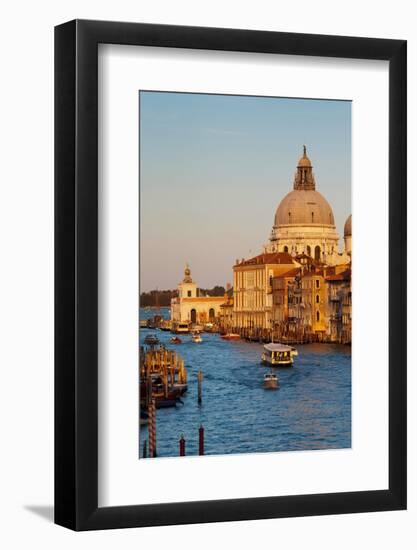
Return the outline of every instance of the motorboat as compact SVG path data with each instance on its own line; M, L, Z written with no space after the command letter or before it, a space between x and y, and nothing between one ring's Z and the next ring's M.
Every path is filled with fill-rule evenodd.
M279 383L278 376L271 372L264 375L264 379L263 384L265 389L276 389L279 387Z
M153 334L149 334L145 337L144 342L145 344L150 346L154 346L159 344L159 340L157 336Z
M171 337L170 341L172 342L170 343L177 344L181 344L182 342L182 341L179 337L175 336L173 337Z
M192 342L196 343L200 343L202 342L202 338L201 338L200 334L196 333L192 335Z
M236 333L226 333L228 334L221 335L221 338L225 340L238 340L240 339L240 335Z

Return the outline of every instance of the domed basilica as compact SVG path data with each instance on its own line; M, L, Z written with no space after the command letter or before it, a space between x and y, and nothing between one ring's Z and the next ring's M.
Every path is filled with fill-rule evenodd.
M336 229L332 208L325 198L317 190L311 162L307 155L305 145L303 155L299 160L293 186L293 190L286 195L280 203L276 212L269 243L266 247L266 252L286 252L294 255L305 254L328 265L336 265L350 261L351 243L351 215L345 223L345 245L343 253L339 253L338 246L339 236Z

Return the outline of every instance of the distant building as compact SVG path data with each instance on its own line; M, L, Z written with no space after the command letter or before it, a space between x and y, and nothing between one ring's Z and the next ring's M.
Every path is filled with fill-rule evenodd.
M214 322L220 313L220 307L224 302L224 296L215 297L205 296L199 296L197 284L192 280L191 271L187 264L184 273L184 278L178 285L178 297L171 299L171 320L174 322L185 322L201 324L209 322Z

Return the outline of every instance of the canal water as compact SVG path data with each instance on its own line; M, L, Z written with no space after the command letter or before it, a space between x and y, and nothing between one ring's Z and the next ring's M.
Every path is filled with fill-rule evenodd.
M280 380L280 388L276 391L263 389L263 375L270 370L261 364L262 344L241 341L225 341L217 334L202 333L202 344L192 343L190 335L181 335L182 344L175 346L170 344L171 332L146 330L140 330L140 344L148 333L153 333L169 348L173 348L184 358L188 377L188 390L182 399L183 403L171 408L157 410L157 456L162 457L179 456L178 439L184 433L187 455L198 455L198 428L203 424L205 432L205 454L225 454L347 448L351 447L351 351L349 346L325 344L310 344L297 346L299 355L294 358L294 366L290 368L273 368ZM202 406L197 403L197 374L200 369L203 373L203 387ZM140 447L148 437L147 427L140 427ZM141 319L151 316L151 312L141 311Z

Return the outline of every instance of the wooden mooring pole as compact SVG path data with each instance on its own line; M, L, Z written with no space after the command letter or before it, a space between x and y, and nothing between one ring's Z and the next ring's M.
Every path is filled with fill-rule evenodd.
M200 426L199 431L199 456L204 455L204 428L201 424Z
M181 434L181 436L179 440L179 452L180 456L185 456L185 439L183 434Z
M152 458L156 457L156 412L155 399L152 398L148 410L148 425L149 447L149 457Z
M199 370L198 373L197 377L198 379L198 404L201 405L202 403L202 388L203 374L201 370Z

